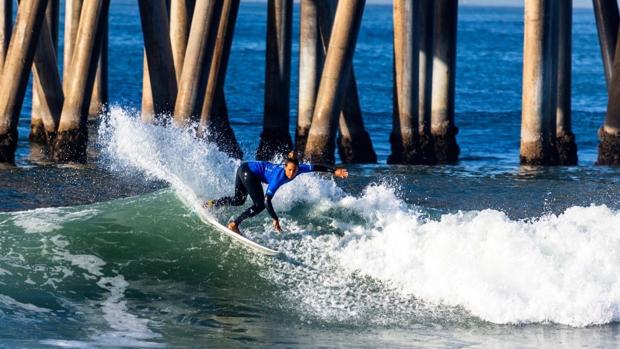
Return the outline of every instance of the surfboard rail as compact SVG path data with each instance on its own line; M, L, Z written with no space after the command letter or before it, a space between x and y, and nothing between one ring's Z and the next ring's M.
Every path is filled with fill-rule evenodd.
M264 255L271 256L275 256L279 254L278 250L274 250L260 244L242 235L236 233L232 231L225 226L220 223L203 208L196 210L199 217L203 222L212 226L222 233L230 237L235 241L241 243L245 247L253 251Z

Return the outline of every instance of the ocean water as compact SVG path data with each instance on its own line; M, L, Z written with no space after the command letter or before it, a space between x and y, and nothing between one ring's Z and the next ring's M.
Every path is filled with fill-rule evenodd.
M350 178L345 181L318 174L304 174L280 190L274 199L285 233L274 233L266 213L244 223L243 228L252 239L283 252L276 258L265 258L245 250L202 223L194 212L202 200L231 194L236 162L210 144L196 141L190 131L145 125L139 121L142 45L137 5L132 1L113 1L110 22L110 109L90 135L89 162L85 167L49 164L28 142L30 100L26 101L21 122L17 167L0 169L0 348L379 348L617 348L620 344L620 169L595 166L598 127L602 123L606 106L605 84L592 9L574 10L573 101L574 130L579 148L579 167L521 167L518 163L523 23L523 9L460 6L459 13L456 112L462 161L452 166L387 166L391 112L391 7L368 4L354 60L365 121L381 163L349 166ZM266 5L242 1L225 88L232 125L248 160L256 150L262 117ZM222 208L214 212L222 222L239 213L240 208ZM293 69L291 115L295 115L297 70ZM293 67L297 67L297 34L295 30Z

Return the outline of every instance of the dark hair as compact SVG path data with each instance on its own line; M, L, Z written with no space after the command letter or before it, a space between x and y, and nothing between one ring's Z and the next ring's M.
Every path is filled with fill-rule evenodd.
M288 153L287 158L285 164L292 163L296 165L297 166L299 166L299 161L297 153L294 151L292 151Z

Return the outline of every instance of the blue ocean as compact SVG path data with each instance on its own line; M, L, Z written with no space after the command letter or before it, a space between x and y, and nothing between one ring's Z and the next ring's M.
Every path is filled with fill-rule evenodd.
M194 211L204 200L232 194L237 160L231 159L211 144L196 140L191 131L143 124L140 120L143 44L137 2L114 0L110 9L110 106L91 133L87 165L61 165L48 162L28 141L31 107L29 92L22 112L17 167L0 168L0 348L615 348L620 347L620 169L595 166L598 129L603 121L608 99L593 10L575 8L573 27L573 128L578 144L578 167L520 167L519 148L523 38L523 8L459 6L456 118L461 155L458 164L438 166L387 166L392 114L392 8L388 5L367 4L354 60L365 124L372 138L379 164L349 166L349 180L318 174L305 174L279 190L273 202L285 232L275 232L266 213L243 223L247 236L282 253L276 258L263 257L241 247L202 222ZM240 8L225 88L231 124L247 159L253 159L262 127L267 4L243 1ZM295 125L298 66L298 9L296 3L291 90L291 135ZM222 222L241 213L239 208L219 208L215 213Z

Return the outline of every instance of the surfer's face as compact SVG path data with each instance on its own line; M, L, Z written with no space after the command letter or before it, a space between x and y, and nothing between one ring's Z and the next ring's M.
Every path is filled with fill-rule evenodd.
M285 176L286 174L287 178L292 179L296 176L298 170L298 166L295 164L291 162L288 162L285 167Z

